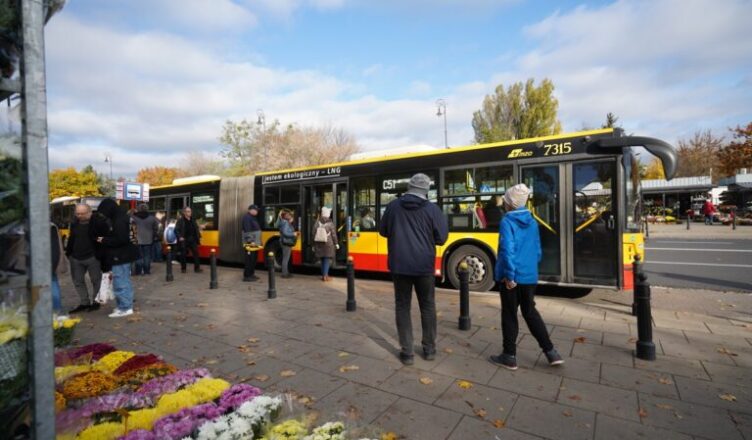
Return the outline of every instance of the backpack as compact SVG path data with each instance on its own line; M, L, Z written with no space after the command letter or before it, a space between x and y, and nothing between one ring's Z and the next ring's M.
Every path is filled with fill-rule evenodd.
M316 225L316 230L314 238L314 242L319 243L327 243L328 239L328 233L323 223L317 222Z
M175 231L175 226L173 225L169 225L166 230L165 234L166 236L166 240L168 244L172 244L176 242L177 241L177 237Z

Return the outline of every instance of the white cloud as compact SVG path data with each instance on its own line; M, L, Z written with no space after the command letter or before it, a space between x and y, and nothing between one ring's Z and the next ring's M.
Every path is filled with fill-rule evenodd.
M53 166L81 166L92 161L96 167L108 151L114 155L114 174L133 175L142 165L176 165L187 151L218 152L218 134L225 119L253 118L258 108L264 108L267 119L311 125L331 123L353 133L366 150L418 145L443 145L443 118L436 118L435 86L425 81L408 81L406 97L388 100L372 94L368 82L386 74L394 76L402 73L377 62L362 71L363 83L351 84L337 77L312 70L293 70L225 57L220 48L203 45L201 39L190 39L163 32L132 32L84 23L63 12L47 26L50 145ZM752 94L752 40L746 37L746 18L752 15L752 4L743 1L619 2L599 8L578 8L570 12L556 13L524 30L534 49L517 55L503 54L510 69L490 73L483 79L441 88L446 102L450 146L468 144L472 138L471 118L484 96L500 84L550 76L556 85L564 129L572 131L584 125L600 125L608 111L617 114L627 130L672 140L701 128L723 129L752 119L748 104ZM292 14L305 1L270 1L284 14ZM345 2L332 2L332 7L345 7ZM261 7L257 1L247 8Z
M234 29L239 30L255 26L258 20L255 14L248 9L230 0L214 0L210 1L202 0L130 0L128 7L132 10L142 10L146 14L153 16L160 22L169 24L190 30L195 33L197 31L212 31L221 30L230 31Z

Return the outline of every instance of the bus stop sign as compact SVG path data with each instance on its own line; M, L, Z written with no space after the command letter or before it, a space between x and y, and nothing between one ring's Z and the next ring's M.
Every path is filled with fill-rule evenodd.
M117 200L148 202L149 200L149 189L150 185L147 183L117 182L116 191L116 198Z

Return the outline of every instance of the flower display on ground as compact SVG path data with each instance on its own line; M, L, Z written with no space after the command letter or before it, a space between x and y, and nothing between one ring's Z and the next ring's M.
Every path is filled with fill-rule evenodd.
M292 412L292 400L286 400L291 406L285 405L282 397L264 395L261 389L245 384L232 385L225 380L212 377L207 369L199 368L179 371L153 354L138 354L118 350L106 344L92 344L57 352L55 375L58 386L55 395L57 440L64 440L221 440L344 440L348 439L345 425L340 422L330 422L309 430L309 422L292 419L273 425L287 407Z

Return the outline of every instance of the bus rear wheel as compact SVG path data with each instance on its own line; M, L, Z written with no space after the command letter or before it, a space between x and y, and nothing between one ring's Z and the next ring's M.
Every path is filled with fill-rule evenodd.
M490 290L495 284L493 273L494 269L491 259L487 253L479 247L471 245L462 245L450 254L446 267L447 277L452 286L457 289L459 288L459 271L460 263L467 262L469 269L469 287L471 291L480 291L484 292Z

